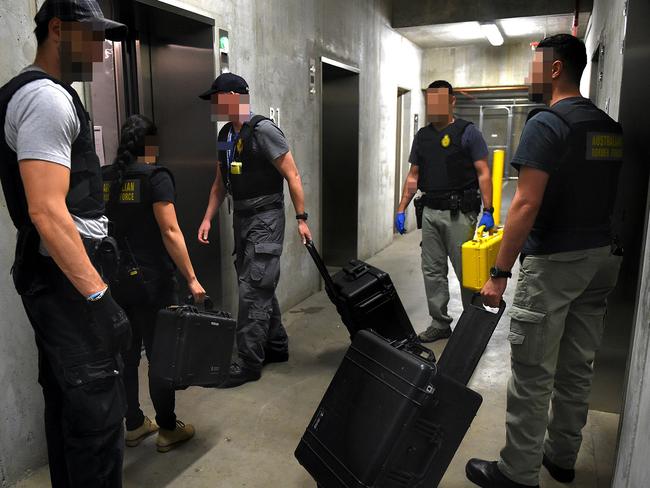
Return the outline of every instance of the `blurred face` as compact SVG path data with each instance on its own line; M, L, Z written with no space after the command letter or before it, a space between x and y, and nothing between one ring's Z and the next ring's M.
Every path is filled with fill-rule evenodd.
M250 96L246 94L231 93L221 93L213 94L211 100L211 118L213 122L237 122L244 123L250 116Z
M140 157L141 162L148 164L155 164L159 155L159 148L158 141L156 136L146 136L145 139L144 156Z
M529 75L526 79L526 84L528 85L529 97L532 101L540 103L547 103L551 100L552 92L552 80L557 77L553 74L556 69L556 63L562 63L559 61L553 62L553 51L549 48L540 48L535 50L530 67Z
M64 22L60 26L60 57L62 77L67 81L92 81L93 63L103 62L103 49L105 34L103 30L93 26L91 22Z
M430 122L442 122L448 120L452 115L456 100L456 96L450 95L448 88L428 88L426 94L426 108L427 120Z

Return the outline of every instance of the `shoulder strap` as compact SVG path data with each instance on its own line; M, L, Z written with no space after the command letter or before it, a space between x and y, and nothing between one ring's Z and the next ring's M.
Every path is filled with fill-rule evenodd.
M544 112L548 112L553 114L561 120L571 129L572 127L571 123L562 114L557 111L547 107L536 108L531 110L528 115L526 122L527 122L532 118L539 113Z
M254 115L250 120L243 124L242 128L240 132L240 137L246 142L254 132L255 127L264 120L272 120L267 117L260 115Z

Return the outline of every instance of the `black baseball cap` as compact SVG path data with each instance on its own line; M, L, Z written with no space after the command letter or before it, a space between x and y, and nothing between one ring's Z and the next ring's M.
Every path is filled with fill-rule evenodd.
M246 81L242 77L232 73L223 73L214 80L210 89L199 96L199 98L206 100L210 100L211 96L216 93L227 93L232 92L242 94L249 94L249 87Z
M128 33L128 29L126 25L110 20L105 18L101 9L96 0L45 0L34 19L36 23L46 22L55 17L65 21L90 22L99 29L104 29L106 39L114 41L119 41L124 39Z

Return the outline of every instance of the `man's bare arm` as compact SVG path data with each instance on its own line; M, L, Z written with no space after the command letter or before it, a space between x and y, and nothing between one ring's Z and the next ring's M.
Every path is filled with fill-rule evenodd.
M520 171L517 189L508 213L502 242L496 262L498 268L504 270L511 270L531 230L542 203L549 176L545 171L523 166Z
M23 160L18 164L28 203L29 215L50 255L79 292L85 297L104 289L106 285L90 261L84 247L79 233L66 205L66 196L69 188L70 170L61 165L39 160Z
M493 188L491 175L488 163L486 159L474 161L474 166L477 172L480 190L484 208L488 208L492 207L493 199Z
M201 244L209 244L209 234L211 227L211 222L214 218L223 202L226 195L226 191L221 172L221 165L217 163L216 175L210 190L208 204L201 224L198 231L198 239Z
M288 183L290 194L296 213L301 214L305 212L304 194L304 190L302 185L302 181L292 154L289 150L288 152L274 160L273 164ZM304 244L305 243L312 240L312 236L307 223L303 220L298 220L298 231Z
M410 203L417 192L417 188L419 173L419 166L412 163L402 190L402 195L398 209L398 213L402 213L406 211L406 209Z

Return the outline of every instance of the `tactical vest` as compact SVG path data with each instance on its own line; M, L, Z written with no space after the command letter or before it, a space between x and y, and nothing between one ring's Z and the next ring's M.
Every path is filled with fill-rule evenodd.
M259 146L254 135L255 128L262 120L271 120L262 116L256 115L249 121L244 123L238 136L231 146L226 143L233 123L226 124L218 134L219 150L219 158L223 180L227 190L232 195L234 200L244 200L283 192L284 179L269 159L265 155ZM230 147L232 161L228 161L228 151ZM241 163L241 165L230 165L231 162Z
M559 147L557 168L549 177L542 204L523 251L526 254L546 254L608 246L612 241L612 218L615 206L619 175L623 160L623 135L621 126L587 99L581 99L576 103L559 104L553 107L534 110L529 115L528 120L541 111L551 112L565 123L571 130L563 152Z
M18 167L17 153L10 148L4 136L4 128L8 104L15 93L26 84L41 79L47 79L61 86L71 95L80 124L80 131L71 148L70 186L66 199L67 208L72 215L90 219L102 217L104 210L102 195L102 183L99 159L95 153L93 133L89 114L86 111L77 93L71 86L40 71L32 70L18 75L0 89L0 128L3 132L0 138L0 177L9 213L15 226L19 229L30 223L25 193Z
M426 193L438 193L478 188L478 176L471 156L462 146L462 136L471 122L461 119L457 119L451 124L438 132L432 123L421 129L416 136L418 140L419 157L422 162L419 167L418 189Z
M166 172L174 180L172 173L166 168L157 166L139 163L129 165L123 174L121 184L119 184L119 175L115 165L102 167L103 179L103 199L106 204L106 215L113 225L113 233L118 242L123 259L129 260L133 254L140 265L162 265L165 270L173 269L173 265L165 248L159 227L154 215L152 192L150 180L153 175L159 172Z

